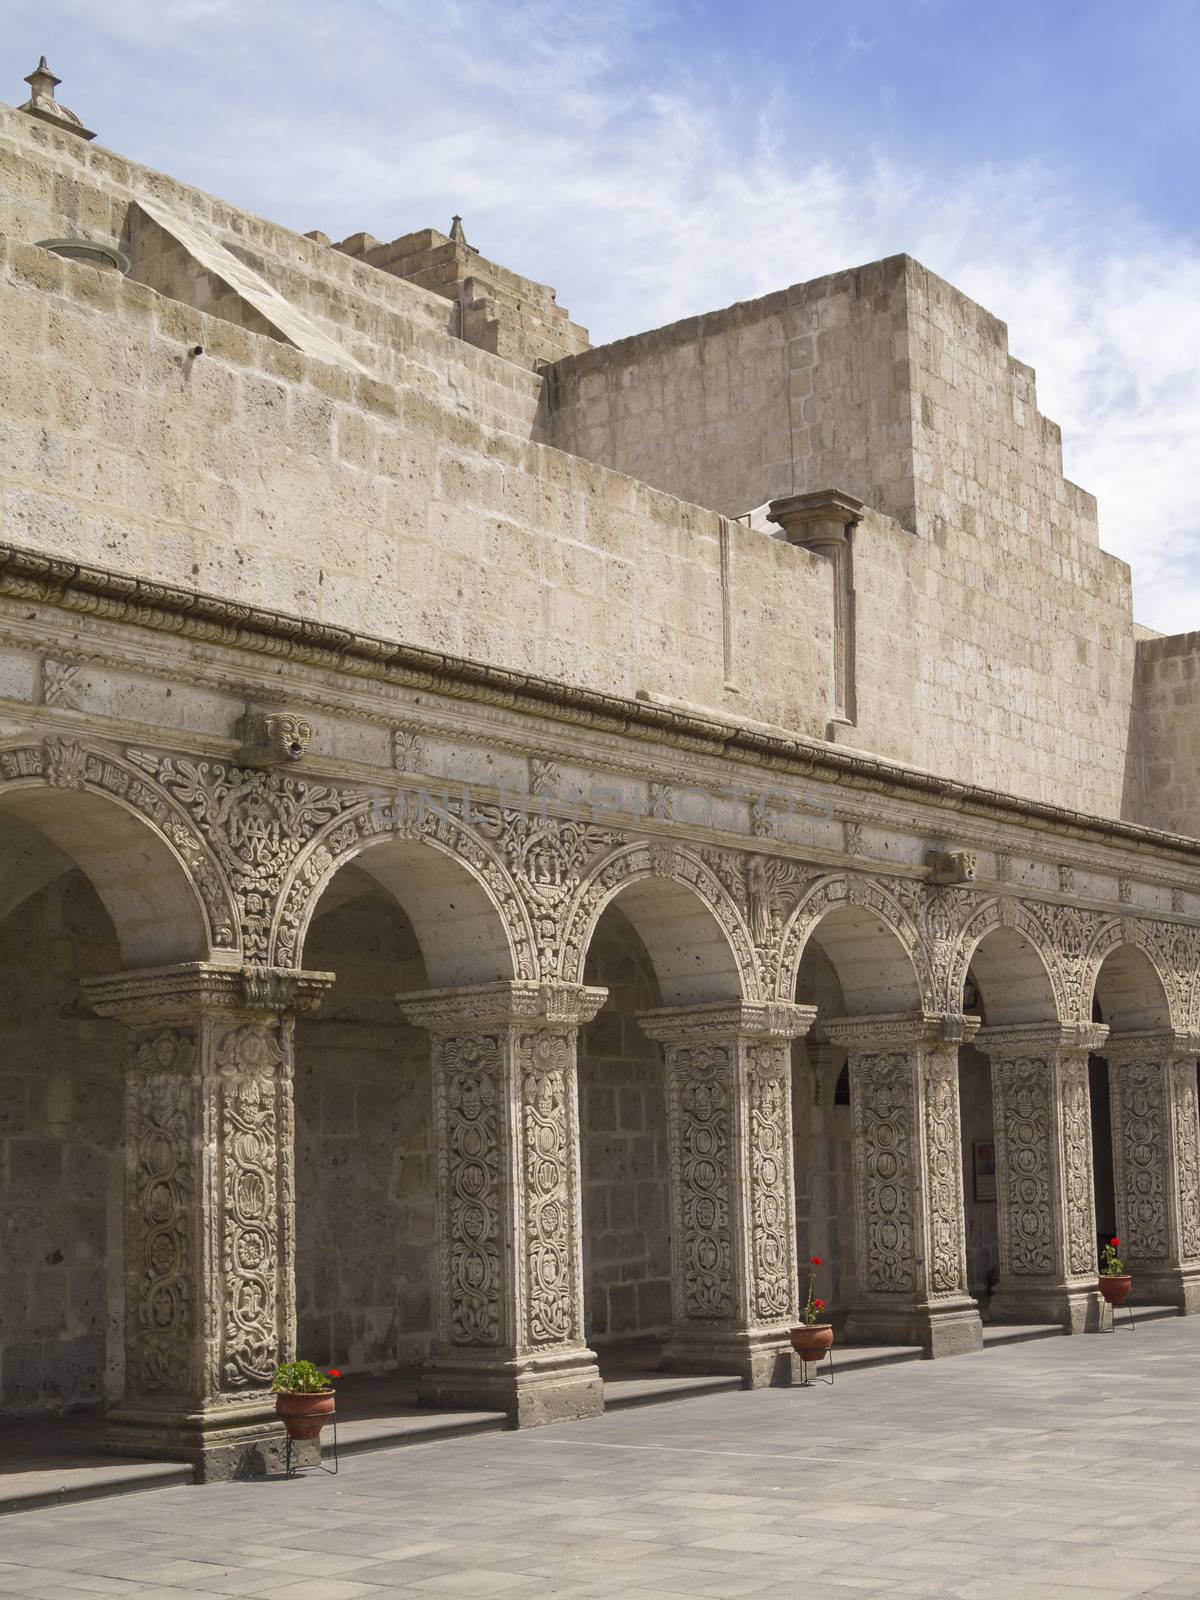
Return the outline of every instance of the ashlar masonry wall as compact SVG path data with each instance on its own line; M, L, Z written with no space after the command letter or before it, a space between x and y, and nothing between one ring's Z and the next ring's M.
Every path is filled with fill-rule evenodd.
M632 926L616 907L610 907L600 920L588 955L585 982L608 987L608 998L597 1017L582 1031L579 1068L586 1337L603 1345L622 1338L665 1332L671 1321L671 1233L665 1072L661 1049L642 1033L636 1015L661 1004L650 962Z
M0 923L0 1293L0 1416L94 1407L121 1394L123 1380L124 1028L91 1015L79 996L79 979L115 970L121 962L113 926L87 879L73 870L28 897Z
M838 487L858 494L869 507L854 537L855 722L839 741L940 774L1110 817L1122 814L1135 659L1127 568L1098 549L1093 501L1062 478L1058 431L1037 413L1031 371L1009 357L1004 325L904 256L559 363L543 387L537 375L452 337L453 306L442 297L12 112L0 112L0 221L15 234L3 247L0 299L8 359L0 373L0 539L618 696L655 695L823 739L830 730L833 614L829 567L821 557L721 517L793 488ZM347 350L343 365L94 268L52 257L31 242L77 229L123 241L136 198L203 229ZM190 272L157 280L187 295Z
M910 764L1109 816L1121 815L1133 670L1134 637L1128 567L1099 548L1094 499L1063 478L1060 430L1037 411L1033 371L1009 355L1004 324L909 257L899 256L571 357L554 368L549 425L553 442L735 515L783 495L836 487L854 494L871 508L853 538L856 725L839 732L839 740Z
M1127 807L1150 825L1196 837L1200 836L1200 633L1194 632L1175 636L1143 638L1137 646L1137 693L1128 769Z
M296 1031L296 1180L298 1350L308 1359L363 1371L419 1365L432 1335L435 1260L434 1159L432 1148L429 1035L403 1022L396 994L424 987L424 969L411 927L395 902L375 888L316 917L304 953L313 970L334 971L338 980L316 1015L299 1019Z

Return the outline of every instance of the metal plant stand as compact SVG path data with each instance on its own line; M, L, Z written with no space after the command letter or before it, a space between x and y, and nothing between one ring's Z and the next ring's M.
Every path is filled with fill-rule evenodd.
M1107 1301L1102 1302L1107 1307L1109 1314L1106 1320L1102 1310L1099 1332L1106 1333L1115 1332L1117 1327L1116 1316L1117 1309L1124 1309L1127 1314L1127 1321L1124 1325L1136 1332L1136 1323L1131 1302L1127 1300L1122 1308L1118 1308Z
M811 1387L821 1383L834 1384L833 1346L832 1345L818 1361L810 1362L801 1357L802 1378L798 1387Z
M338 1452L337 1415L336 1408L327 1415L333 1427L332 1466L325 1465L320 1436L316 1440L318 1451L318 1462L300 1466L293 1460L293 1446L295 1442L290 1435L286 1438L285 1453L285 1476L288 1480L313 1471L320 1471L332 1475L337 1475L339 1463Z

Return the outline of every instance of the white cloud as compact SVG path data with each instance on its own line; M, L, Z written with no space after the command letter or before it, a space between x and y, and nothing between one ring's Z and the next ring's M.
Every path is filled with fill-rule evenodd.
M1133 564L1139 619L1169 632L1200 624L1200 249L1152 228L1139 215L1095 211L1060 172L1031 166L962 167L949 151L891 160L868 148L869 106L844 104L845 152L812 161L805 134L842 110L836 91L801 74L755 84L679 48L688 11L609 0L578 8L552 0L452 0L435 9L411 0L264 0L252 7L236 0L72 0L80 23L146 55L167 46L169 67L133 110L142 157L292 225L343 234L363 228L386 237L463 213L470 238L490 256L558 287L561 302L604 340L905 249L1009 322L1012 353L1038 367L1040 406L1063 426L1067 473L1099 496L1104 545ZM822 48L862 49L870 42L844 29ZM111 72L131 70L118 52Z

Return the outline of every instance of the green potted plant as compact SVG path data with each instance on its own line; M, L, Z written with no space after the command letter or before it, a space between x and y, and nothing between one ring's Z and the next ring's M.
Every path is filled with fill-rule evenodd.
M1119 1238L1112 1237L1102 1251L1098 1284L1101 1295L1113 1307L1123 1306L1130 1295L1132 1284L1132 1276L1124 1272L1123 1264L1117 1254L1120 1244Z
M342 1376L339 1369L331 1368L326 1373L310 1361L297 1360L279 1364L270 1388L276 1397L276 1410L291 1440L318 1440L322 1428L334 1411L336 1391L331 1380Z
M809 1263L807 1299L803 1309L803 1324L791 1329L790 1336L794 1352L806 1362L819 1362L831 1348L833 1341L833 1329L831 1324L820 1319L826 1308L824 1300L815 1296L814 1288L817 1271L823 1266L822 1259L814 1254Z

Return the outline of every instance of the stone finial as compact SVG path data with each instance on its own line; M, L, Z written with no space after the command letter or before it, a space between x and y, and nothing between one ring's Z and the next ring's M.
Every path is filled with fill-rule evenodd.
M767 517L782 529L787 542L816 549L823 547L840 545L845 542L847 530L861 520L864 502L845 492L830 489L784 497L771 501L767 509Z
M452 218L449 237L452 242L465 247L467 243L460 215L455 214Z
M53 74L48 67L45 56L42 55L36 68L24 80L31 88L31 96L19 109L64 131L72 133L86 140L95 139L95 132L85 129L76 114L56 101L53 92L62 80Z

